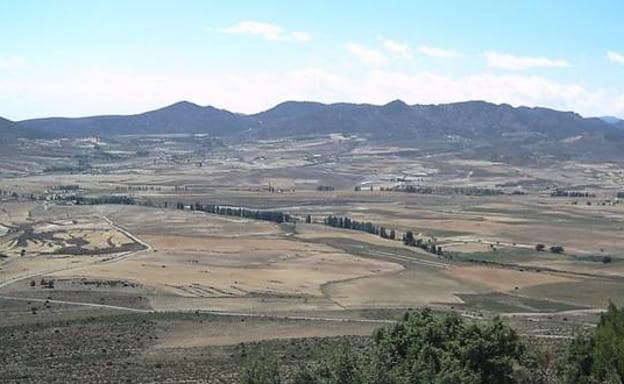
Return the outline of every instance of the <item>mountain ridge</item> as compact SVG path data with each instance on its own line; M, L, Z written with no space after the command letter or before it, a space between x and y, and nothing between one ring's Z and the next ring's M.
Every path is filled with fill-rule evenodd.
M18 138L29 138L29 139L50 137L50 134L26 127L16 122L0 117L0 144L4 145L11 144L17 142Z
M185 101L135 115L109 115L75 118L45 118L20 121L18 125L35 131L58 136L94 136L145 134L207 134L237 140L278 138L335 133L362 136L374 141L413 147L426 145L448 151L459 149L476 156L528 158L537 156L560 158L598 158L621 159L624 151L624 131L621 127L622 123L610 124L599 118L586 118L574 112L540 107L514 107L508 104L497 104L477 100L445 104L409 105L400 99L382 105L346 103L327 104L305 101L287 101L256 114L241 114Z

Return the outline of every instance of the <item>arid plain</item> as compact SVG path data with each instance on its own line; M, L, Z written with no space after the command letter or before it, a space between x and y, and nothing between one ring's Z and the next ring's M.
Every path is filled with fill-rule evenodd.
M337 336L368 336L372 330L399 317L405 310L427 306L477 319L501 316L526 336L539 341L564 338L591 324L610 300L624 306L624 206L616 196L624 179L624 168L614 163L586 164L562 161L511 164L472 159L459 153L416 151L370 143L364 138L334 134L300 138L246 142L241 145L210 141L202 136L131 136L115 139L28 141L14 154L3 154L0 213L0 340L11 347L3 350L4 372L17 381L26 363L31 365L26 382L55 376L35 366L43 360L55 362L58 371L66 369L76 343L112 326L110 341L102 340L81 353L86 370L70 370L77 375L110 375L131 380L134 374L174 381L194 376L206 361L212 361L215 382L247 353L240 348L266 348L289 354L292 348L306 348L309 354L321 353ZM288 213L292 219L283 223L192 210L195 203ZM329 215L370 223L395 231L395 239L324 224ZM10 359L25 334L32 343L51 337L53 352L41 352L27 361ZM134 204L76 204L75 195L92 199L114 196L130 197ZM409 231L417 238L442 248L437 254L403 244L402 238ZM583 191L583 196L552 196L555 191ZM60 334L77 336L62 340Z

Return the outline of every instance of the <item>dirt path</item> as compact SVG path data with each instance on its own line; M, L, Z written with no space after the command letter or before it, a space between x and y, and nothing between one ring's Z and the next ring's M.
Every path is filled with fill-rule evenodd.
M602 313L606 311L605 309L597 309L582 309L570 310L555 312L528 312L506 313L500 314L501 317L544 317L556 315L573 315L594 314L598 314Z
M227 317L248 318L272 320L307 321L328 322L359 323L378 324L382 325L393 324L397 322L396 320L370 319L357 319L330 317L302 316L273 315L269 314L248 313L202 310L176 311L162 311L119 306L84 302L35 298L29 298L0 295L0 299L17 301L32 302L39 302L88 307L95 308L116 310L139 313L169 313L173 312L192 313L200 313ZM580 315L599 313L604 312L604 310L596 309L587 309L585 310L571 310L567 311L543 313L539 312L527 313L509 313L500 315L503 317L526 316ZM532 334L523 334L523 335L532 337L554 339L568 339L572 336ZM470 318L470 315L464 316Z
M393 320L357 319L306 316L296 316L276 315L252 313L231 312L221 311L199 310L177 311L155 310L143 309L85 302L81 302L61 300L34 298L20 297L0 295L0 299L17 301L36 302L44 302L67 305L82 306L105 309L111 309L134 312L145 313L165 313L176 312L199 313L209 314L221 316L253 318L279 320L319 321L328 322L349 322L386 324L396 322Z
M121 226L117 224L109 218L106 216L102 216L102 217L109 225L125 235L126 236L132 240L142 245L149 251L153 250L153 247L148 243L140 239Z
M105 309L110 309L126 311L145 313L149 313L154 312L150 310L119 306L110 305L93 303L83 302L76 302L70 301L49 299L33 298L28 298L9 296L0 295L0 299L16 301L39 302L59 304L79 306L84 306Z
M48 270L31 273L26 273L12 278L2 282L0 282L0 289L16 282L41 276L52 273L71 270L102 263L113 263L130 257L138 253L146 251L153 251L153 247L151 245L135 236L122 227L115 223L106 216L102 216L105 221L112 227L122 233L130 239L140 244L146 248L144 249L124 252L105 258L95 260L91 262L69 267L65 266Z

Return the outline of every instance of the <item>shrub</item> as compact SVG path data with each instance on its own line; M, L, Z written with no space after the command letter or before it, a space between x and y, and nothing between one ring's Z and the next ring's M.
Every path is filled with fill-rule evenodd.
M278 364L273 360L261 362L257 361L244 369L241 375L241 384L281 384L282 382Z
M624 383L624 310L618 308L611 302L606 313L602 314L598 325L594 331L587 335L582 335L573 340L568 349L566 361L564 367L566 381L576 383Z

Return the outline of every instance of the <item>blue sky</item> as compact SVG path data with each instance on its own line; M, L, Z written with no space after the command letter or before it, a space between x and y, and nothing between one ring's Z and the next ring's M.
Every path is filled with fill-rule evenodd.
M0 116L18 120L53 115L74 116L114 113L134 113L160 107L183 99L240 112L257 112L285 100L347 101L383 104L399 97L409 103L439 103L478 99L515 105L543 106L576 111L584 115L624 115L624 1L340 1L8 1L0 1Z

